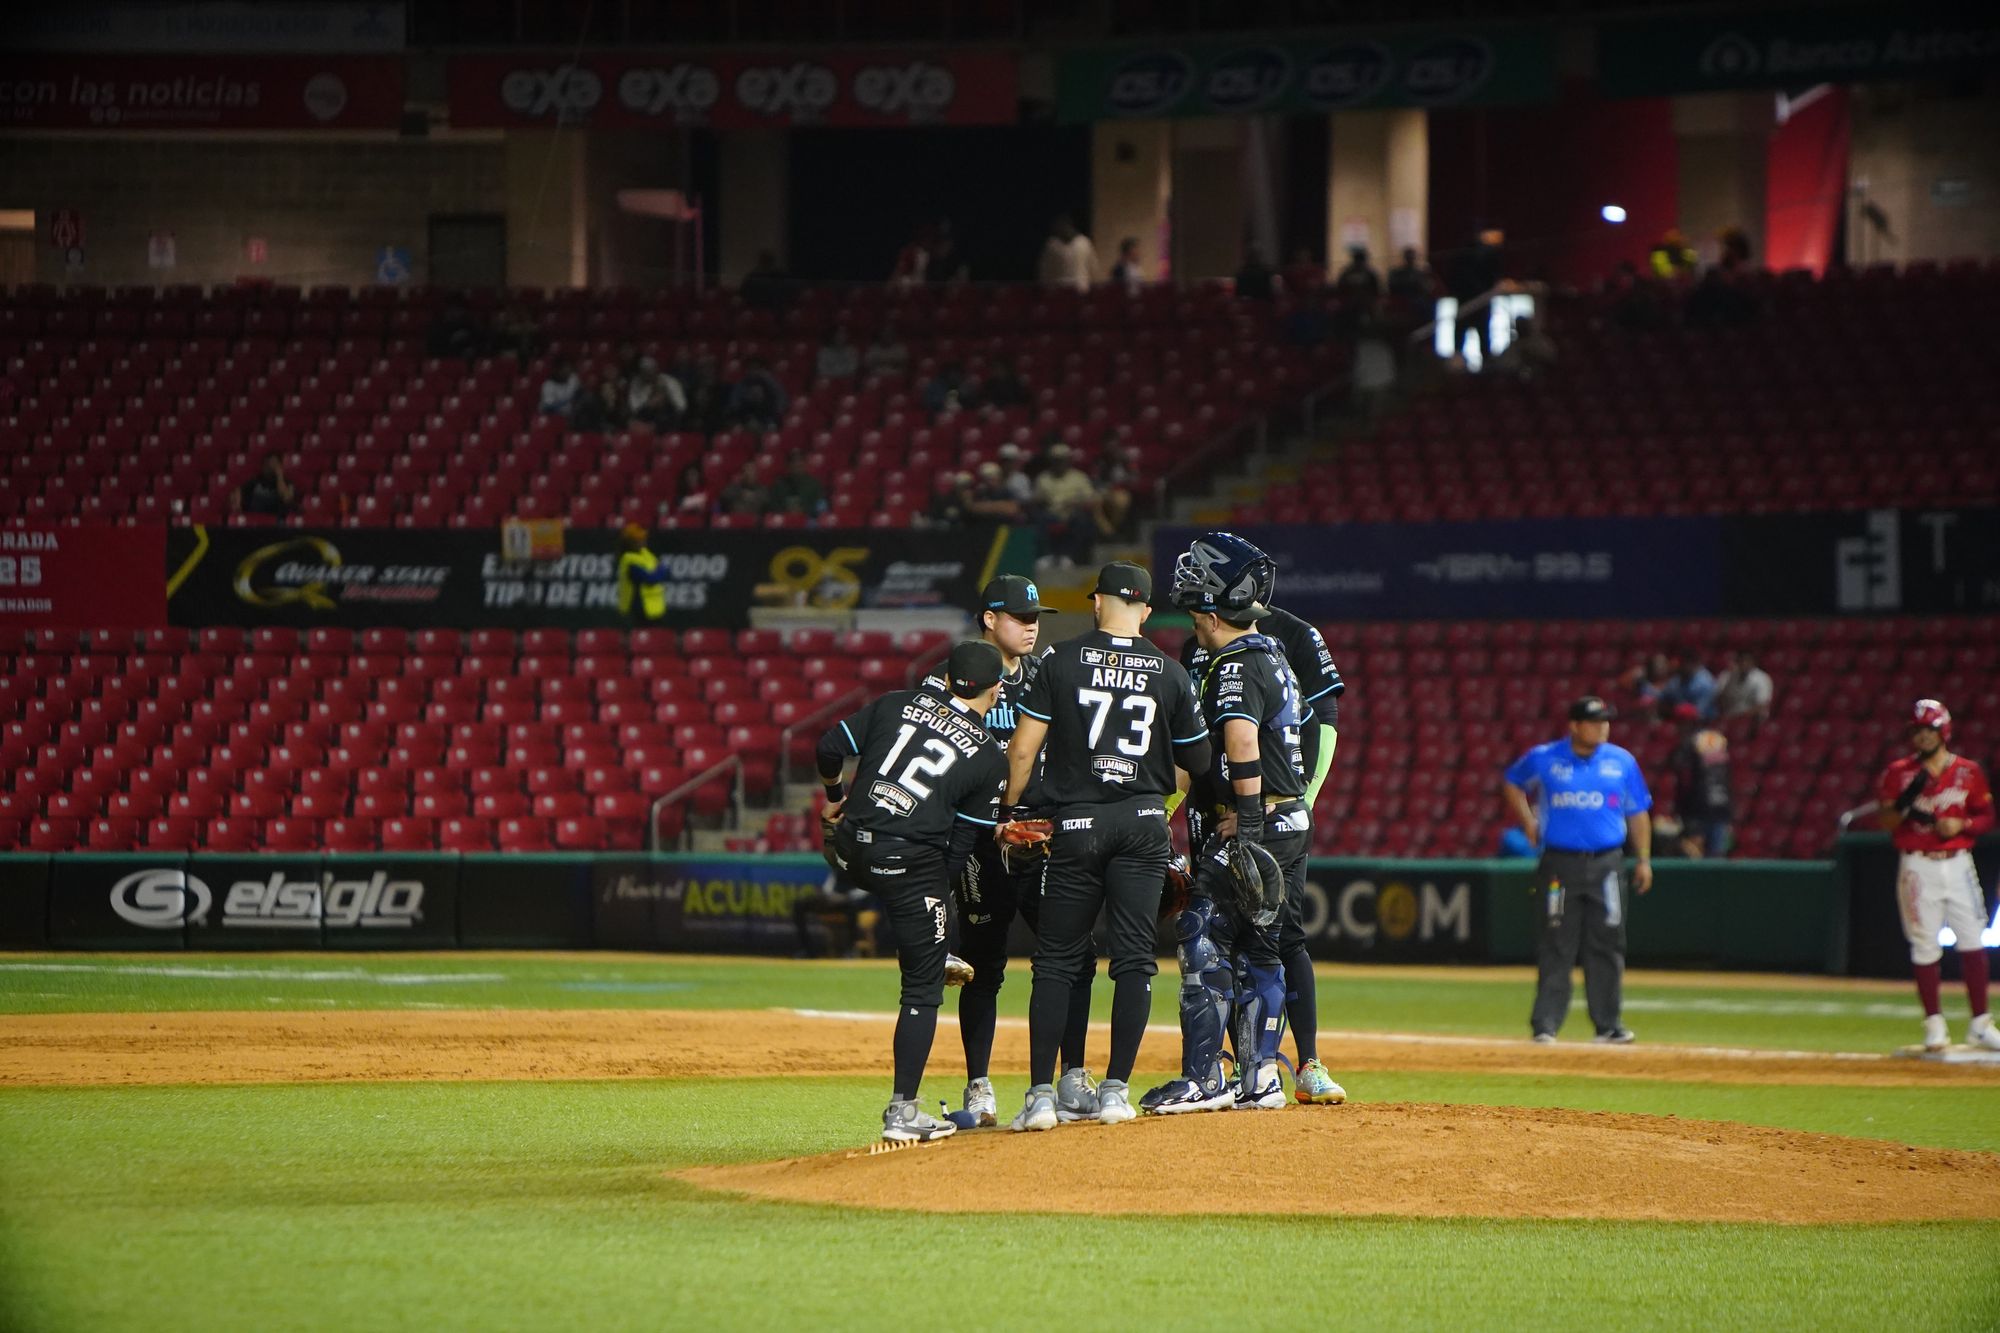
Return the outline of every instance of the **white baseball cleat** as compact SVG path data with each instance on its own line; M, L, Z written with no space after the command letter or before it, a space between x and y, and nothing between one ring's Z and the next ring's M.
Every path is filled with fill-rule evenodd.
M1967 1044L1980 1049L1991 1051L2000 1051L2000 1031L1990 1014L1976 1016L1972 1021L1967 1033Z
M1950 1043L1946 1020L1941 1014L1932 1014L1925 1017L1923 1044L1925 1050L1929 1052L1938 1052L1947 1049Z
M989 1127L997 1124L997 1099L989 1077L969 1081L964 1090L962 1104L964 1110L972 1114L977 1127Z
M1109 1124L1125 1123L1137 1118L1139 1113L1131 1104L1128 1085L1121 1081L1107 1079L1099 1085L1097 1089L1100 1107L1097 1117L1100 1123Z

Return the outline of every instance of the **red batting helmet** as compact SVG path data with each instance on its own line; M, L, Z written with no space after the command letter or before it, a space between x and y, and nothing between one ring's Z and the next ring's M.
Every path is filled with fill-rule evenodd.
M1948 710L1940 701L1933 699L1920 699L1915 703L1910 723L1911 730L1927 727L1936 729L1944 741L1949 742L1952 729L1952 719Z

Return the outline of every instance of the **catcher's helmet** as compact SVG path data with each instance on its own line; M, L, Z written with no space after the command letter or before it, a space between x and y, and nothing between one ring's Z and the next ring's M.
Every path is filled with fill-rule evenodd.
M1915 701L1909 726L1911 730L1928 727L1936 729L1944 741L1950 742L1952 730L1952 719L1948 710L1940 701L1926 698Z
M1275 561L1256 545L1230 532L1212 532L1196 540L1176 561L1171 592L1172 603L1182 610L1236 615L1267 612L1274 594L1277 569Z

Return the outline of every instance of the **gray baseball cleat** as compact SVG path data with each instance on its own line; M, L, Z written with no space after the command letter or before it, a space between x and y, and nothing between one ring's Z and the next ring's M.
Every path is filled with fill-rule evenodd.
M882 1139L892 1142L927 1142L948 1137L956 1132L957 1126L950 1121L937 1119L924 1112L915 1100L892 1100L884 1111Z
M1097 1119L1101 1108L1098 1085L1087 1068L1079 1066L1064 1070L1056 1086L1055 1101L1057 1119L1064 1123Z
M972 1114L978 1127L990 1127L997 1124L997 1100L990 1078L980 1078L970 1081L965 1087L962 1099L963 1110Z
M1054 1088L1046 1083L1030 1088L1025 1098L1023 1110L1011 1123L1010 1128L1014 1131L1042 1131L1054 1129L1058 1123Z
M1131 1103L1128 1085L1122 1081L1106 1079L1098 1088L1098 1096L1100 1107L1097 1118L1100 1123L1109 1124L1125 1123L1137 1118L1138 1112Z

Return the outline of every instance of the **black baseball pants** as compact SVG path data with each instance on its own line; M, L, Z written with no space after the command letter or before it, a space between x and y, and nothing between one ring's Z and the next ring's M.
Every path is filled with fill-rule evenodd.
M895 1071L894 1093L899 1098L915 1098L933 1044L939 1006L943 997L951 892L945 877L945 852L939 847L842 828L837 848L855 885L875 895L882 906L896 944L901 983L894 1047Z

